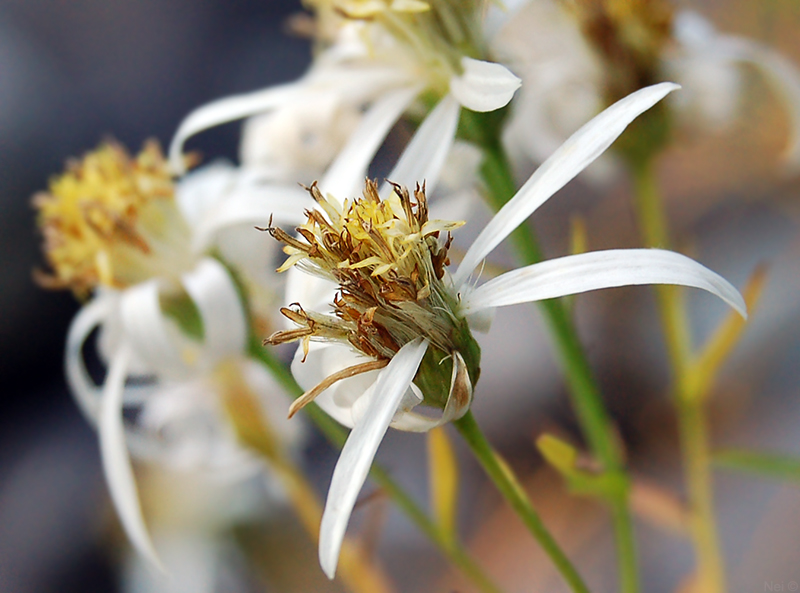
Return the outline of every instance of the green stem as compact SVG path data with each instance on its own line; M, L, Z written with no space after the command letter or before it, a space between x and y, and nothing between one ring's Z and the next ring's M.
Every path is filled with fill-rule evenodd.
M552 299L538 302L543 313L553 339L571 391L573 405L588 442L594 453L607 469L613 470L621 467L623 462L611 419L608 415L571 319L561 301ZM488 188L488 195L491 205L498 210L514 195L515 191L511 170L503 149L498 145L484 147L485 157L481 171ZM528 265L540 262L544 257L532 229L523 223L510 236L523 264Z
M539 543L574 592L579 593L590 593L577 571L543 523L531 504L526 493L506 463L501 459L488 442L478 426L470 410L465 416L454 422L454 424L491 480Z
M696 556L697 568L697 590L712 593L721 593L725 592L724 561L721 554L715 518L711 465L712 460L708 435L707 419L703 403L698 400L690 401L685 398L679 398L677 403L681 444L690 511L689 523Z
M692 354L690 331L682 294L677 287L657 286L657 300L666 344L673 374L674 401L677 412L685 477L689 502L690 528L697 564L697 588L708 593L722 593L725 589L724 564L720 548L715 517L711 468L711 456L705 403L707 394L697 392L691 385L688 374ZM634 178L638 216L644 243L649 247L665 248L669 246L666 218L657 184L652 158L630 159Z
M625 473L624 461L613 422L608 414L571 318L563 303L558 300L546 300L538 303L549 329L570 389L571 401L584 434L594 455L602 464L606 472ZM638 565L633 524L629 507L629 491L625 489L609 500L618 551L618 567L622 593L636 593L639 589ZM483 134L481 138L484 151L484 159L481 170L491 205L498 210L512 198L516 191L510 166L504 150L500 144ZM523 264L528 265L543 261L543 255L533 231L528 225L522 224L510 236Z
M611 500L612 521L618 557L618 565L620 584L620 592L625 593L636 593L639 589L639 578L635 535L632 515L629 509L628 494L627 489L616 498Z
M691 339L680 290L677 286L659 285L655 287L669 359L677 385L685 380L689 361L691 356ZM651 158L632 163L635 191L635 199L638 221L645 245L649 247L667 249L670 244L666 222L659 191L653 168ZM684 386L679 386L682 391Z
M502 593L500 589L475 562L459 543L455 541L437 525L419 505L377 464L373 464L370 474L372 478L419 530L435 544L452 563L484 593ZM273 376L287 393L294 398L302 394L303 390L297 383L288 368L265 348L257 338L253 337L250 344L250 354L270 370ZM342 448L347 438L348 432L320 408L316 404L312 403L302 409L327 439L336 446Z

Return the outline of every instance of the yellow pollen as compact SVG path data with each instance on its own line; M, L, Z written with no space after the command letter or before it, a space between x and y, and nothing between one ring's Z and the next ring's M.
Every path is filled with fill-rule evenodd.
M33 203L38 212L38 223L44 236L44 250L53 273L38 273L38 281L52 288L71 288L78 296L85 296L99 284L115 287L123 287L144 279L147 275L144 270L153 268L147 262L162 245L162 236L169 233L188 236L188 230L177 212L174 200L174 186L168 166L157 143L151 140L134 159L122 146L108 141L79 161L70 162L65 173L51 181L49 191L35 195ZM177 224L178 228L168 231L166 226Z

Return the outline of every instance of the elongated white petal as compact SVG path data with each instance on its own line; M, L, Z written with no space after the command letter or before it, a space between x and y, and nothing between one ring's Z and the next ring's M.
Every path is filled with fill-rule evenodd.
M165 377L185 377L190 369L176 344L175 335L171 334L160 306L158 280L152 280L126 289L121 298L121 313L124 331L130 346L139 358L143 360L154 373Z
M101 296L97 296L80 310L71 323L67 337L65 356L65 365L66 377L72 393L80 409L89 422L93 424L97 421L101 392L88 374L82 352L83 345L91 332L105 320L109 314L110 300Z
M195 230L193 240L193 248L197 253L206 250L213 242L218 232L230 227L241 224L250 224L254 226L266 227L271 219L274 225L301 225L305 220L304 211L315 206L307 191L296 185L271 184L264 186L237 187L228 197L209 212Z
M535 264L506 273L463 295L462 307L464 312L469 313L489 308L565 296L599 289L631 285L654 284L673 284L699 288L716 295L746 317L746 306L740 293L725 279L692 259L675 252L656 249L621 249L585 253L563 257Z
M331 580L335 575L338 558L348 522L358 495L365 481L378 447L390 424L404 395L411 384L427 348L428 341L420 338L403 346L379 376L372 399L365 413L357 422L342 450L334 471L320 527L319 556L321 567Z
M512 232L542 204L605 151L637 116L651 107L669 93L680 87L672 83L661 83L635 92L606 109L578 130L549 158L541 165L516 194L494 217L469 248L453 277L455 288L459 289L478 264L506 237Z
M461 61L463 72L461 76L453 77L450 82L450 91L460 104L470 110L480 112L493 111L503 107L509 103L517 89L521 86L521 79L516 76L507 68L500 64L463 57Z
M181 174L185 172L182 151L185 141L192 136L202 131L212 127L273 109L292 100L298 90L299 83L288 84L275 86L255 92L224 98L204 105L190 113L180 124L170 144L169 155L171 167L176 174Z
M314 311L323 311L332 303L339 287L336 283L305 272L295 266L285 272L286 280L284 303L302 303L304 308ZM297 327L287 320L286 328Z
M308 390L317 386L327 377L346 368L373 360L340 343L310 342L307 355L301 346L296 352L291 365L292 374L303 389ZM324 391L314 400L316 404L339 423L349 428L354 427L353 404L367 392L375 383L380 371L374 370L338 381Z
M393 182L413 189L417 182L426 182L428 193L432 193L436 185L444 163L455 137L460 110L459 103L450 95L446 95L425 119L404 151L387 179ZM384 184L380 190L381 196L386 197L390 191L388 185Z
M340 153L328 169L320 184L322 191L330 194L342 200L353 197L363 185L369 166L388 133L419 92L419 87L398 89L387 94L375 102L366 113Z
M204 333L203 358L208 365L227 357L243 353L246 347L248 329L244 310L238 293L228 272L220 262L211 258L204 258L191 273L185 274L182 278L182 283L199 311L202 320Z
M122 415L122 404L130 352L128 346L123 344L112 360L104 388L99 421L99 434L102 462L112 501L125 531L136 550L154 565L161 568L160 562L154 548L143 519L136 489L134 476L125 442L125 434Z

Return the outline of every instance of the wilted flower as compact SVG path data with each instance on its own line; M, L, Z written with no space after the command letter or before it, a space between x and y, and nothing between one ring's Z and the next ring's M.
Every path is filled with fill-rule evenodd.
M390 425L401 430L423 431L460 417L468 410L480 371L480 351L471 328L487 328L494 307L558 297L614 286L661 283L700 287L718 296L744 314L745 305L739 293L725 280L689 258L670 251L641 249L599 251L559 258L507 272L475 288L467 282L482 260L537 208L608 148L634 118L666 96L676 85L664 83L637 92L613 105L579 130L545 162L479 234L452 275L448 271L449 233L462 223L429 219L425 184L417 186L412 195L402 186L394 185L382 190L368 181L362 198L341 201L313 186L309 189L317 204L295 237L273 227L272 234L284 244L289 258L282 269L291 268L286 300L295 303L282 311L296 326L271 335L269 343L302 340L291 369L306 392L293 406L292 411L313 400L338 421L353 428L334 471L321 528L319 561L330 578L335 572L339 550L352 509L381 440ZM441 411L437 416L424 415L412 410L420 404ZM416 170L428 170L421 162Z

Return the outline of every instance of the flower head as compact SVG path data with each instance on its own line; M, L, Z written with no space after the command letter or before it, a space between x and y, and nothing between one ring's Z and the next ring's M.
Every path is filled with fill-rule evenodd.
M482 1L433 0L429 2L372 0L368 1L322 0L308 2L316 17L315 29L320 48L309 71L297 81L247 94L221 99L200 107L186 117L177 130L169 151L173 170L183 172L182 151L186 139L213 126L249 116L241 149L242 165L259 169L276 182L306 182L330 174L342 157L365 151L374 153L399 118L423 95L427 103L416 110L425 111L431 103L447 104L449 115L456 121L460 105L475 111L492 111L507 105L520 85L520 80L503 65L488 61L483 23L486 6ZM343 195L348 195L357 188L349 188Z
M51 287L70 288L77 294L85 296L99 285L116 288L126 287L156 275L174 275L190 268L190 231L175 202L175 190L170 171L157 143L150 141L136 157L131 157L122 145L112 142L105 143L82 159L69 164L67 172L51 181L49 192L36 195L34 201L45 240L44 249L52 270L52 275L39 274L42 282Z
M152 562L159 564L141 514L128 451L167 463L185 465L189 462L216 470L255 466L239 447L215 398L222 398L226 390L219 387L219 369L228 364L247 369L248 316L258 317L258 300L248 288L255 285L275 299L278 285L262 278L267 266L251 254L263 252L247 239L263 240L251 224L265 224L273 213L278 220L299 222L305 195L299 188L262 196L258 180L223 164L211 164L176 182L157 145L151 142L134 158L119 145L108 143L71 166L66 174L52 182L50 192L35 198L45 239L45 250L54 273L44 281L51 287L69 287L88 300L72 322L67 339L66 358L67 380L78 404L90 422L98 427L103 465L114 505L134 546ZM102 385L97 385L88 374L83 355L83 345L95 328L99 329L99 349L109 368ZM247 385L263 400L280 393L276 384L248 380ZM245 224L250 232L233 237L227 232ZM122 416L125 409L136 412L129 421ZM127 385L130 377L138 377L139 385Z
M338 285L332 315L306 311L300 305L283 309L284 315L301 327L275 333L267 340L274 345L302 338L306 354L311 339L347 344L361 354L375 360L343 370L342 378L383 368L401 348L423 336L428 342L428 355L418 374L423 402L441 408L447 407L453 389L458 394L472 392L471 384L478 379L480 354L466 321L458 312L460 306L445 281L446 267L449 263L450 232L464 223L429 219L425 188L417 185L413 201L406 188L396 185L385 200L381 200L376 182L366 181L363 197L339 205L326 199L315 184L309 190L322 211L307 211L308 222L297 230L301 238L296 239L279 229L270 229L273 235L284 244L289 258L279 271L295 266ZM295 403L294 411L322 390L318 386ZM459 363L468 371L456 375L461 384L451 384L451 377ZM465 412L469 401L460 402L461 413ZM449 233L446 241L439 240L443 231Z
M377 55L389 49L402 52L419 65L418 71L426 77L430 88L447 90L447 84L452 76L461 74L461 57L482 58L486 53L486 41L482 25L487 3L482 0L309 0L308 5L316 12L318 41L323 47L339 40L343 30L355 28L368 47Z
M292 369L299 383L307 390L300 403L314 398L332 417L353 428L334 472L320 533L320 561L325 572L332 578L349 517L379 444L389 426L405 430L424 431L465 414L479 373L479 351L469 327L471 321L488 318L495 307L564 296L614 286L660 283L699 287L715 294L744 314L745 306L740 294L725 280L693 260L671 251L640 249L599 251L555 259L510 271L475 288L467 281L483 259L536 209L606 150L634 118L655 104L678 86L664 83L634 93L607 109L575 134L545 162L479 234L452 275L446 270L446 242L434 236L435 232L454 230L459 224L427 220L425 191L418 187L413 200L401 186L380 193L368 182L363 198L335 203L313 188L318 207L307 214L309 223L297 229L300 239L274 229L273 234L287 245L289 275L288 299L299 304L283 313L298 326L271 336L273 344L302 338ZM413 412L412 408L423 402L445 408L438 419ZM317 308L328 297L335 314L326 315ZM296 278L306 271L315 274L309 281ZM427 163L417 161L420 170L427 170Z

